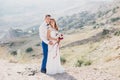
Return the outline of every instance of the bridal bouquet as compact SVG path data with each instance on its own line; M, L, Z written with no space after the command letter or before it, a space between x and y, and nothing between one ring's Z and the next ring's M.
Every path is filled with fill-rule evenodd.
M58 38L58 42L56 42L57 46L56 44L55 47L59 48L60 44L59 45L60 41L64 39L63 36L63 34L61 33L57 33L56 36ZM57 55L57 50L56 48L56 53L54 57L52 58L55 59ZM58 44L57 44L57 43L58 43Z
M57 37L59 40L63 40L63 34L62 33L58 33L57 36Z

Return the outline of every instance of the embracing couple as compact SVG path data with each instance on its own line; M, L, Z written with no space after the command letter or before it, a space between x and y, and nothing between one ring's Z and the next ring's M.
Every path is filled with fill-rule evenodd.
M43 58L42 60L41 71L43 73L50 74L63 73L64 71L63 66L62 68L60 60L59 45L60 41L63 39L63 35L58 32L58 27L56 23L55 19L51 18L51 15L47 15L46 14L44 23L40 26L39 30L39 34L42 41Z

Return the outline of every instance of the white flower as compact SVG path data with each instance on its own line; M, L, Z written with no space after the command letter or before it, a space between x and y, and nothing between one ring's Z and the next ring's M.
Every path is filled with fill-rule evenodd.
M61 33L57 33L56 37L57 35L57 39L58 37L61 41L63 38L63 34Z

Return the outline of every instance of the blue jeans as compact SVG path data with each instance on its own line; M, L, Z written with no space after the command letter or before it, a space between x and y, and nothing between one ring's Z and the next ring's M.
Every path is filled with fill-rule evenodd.
M43 56L41 68L41 71L46 71L46 66L48 53L48 44L46 44L46 43L42 41L42 46L43 52Z

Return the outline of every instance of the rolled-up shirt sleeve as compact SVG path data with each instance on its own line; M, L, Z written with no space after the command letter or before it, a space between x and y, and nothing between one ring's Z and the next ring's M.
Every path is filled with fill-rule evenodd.
M43 28L45 27L40 26L39 29L39 35L42 41L46 43L47 45L49 42L47 39L47 29Z

